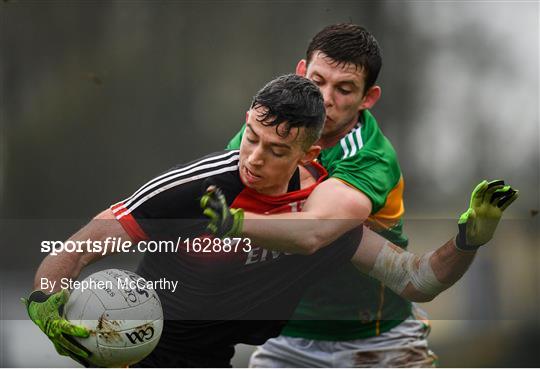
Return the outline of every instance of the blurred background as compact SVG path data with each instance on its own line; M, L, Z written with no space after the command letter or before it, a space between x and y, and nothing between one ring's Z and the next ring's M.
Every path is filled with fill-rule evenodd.
M365 26L376 36L383 50L383 67L379 80L384 95L372 112L397 150L406 183L406 227L412 251L420 253L440 244L456 232L455 219L466 208L471 188L483 178L503 178L521 191L520 199L509 209L494 241L480 253L468 274L453 288L433 302L422 305L432 319L431 347L440 357L440 366L540 366L540 247L539 12L539 2L391 1L147 1L39 1L1 0L0 5L0 242L0 367L73 366L71 361L57 356L48 340L27 319L18 299L31 291L33 274L43 256L38 249L41 239L63 240L101 210L131 193L148 179L174 165L223 148L240 127L253 94L275 76L292 72L312 36L328 23L353 22ZM84 274L110 266L134 267L136 256L114 256L89 268ZM251 347L240 346L233 365L246 366Z

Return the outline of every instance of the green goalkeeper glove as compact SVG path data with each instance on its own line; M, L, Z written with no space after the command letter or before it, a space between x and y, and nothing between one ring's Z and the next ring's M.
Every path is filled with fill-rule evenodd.
M241 235L244 216L244 212L243 209L233 209L229 208L224 195L220 189L215 186L210 186L200 200L200 204L203 210L203 214L211 219L206 229L216 236L221 238L228 237L237 237Z
M459 232L456 238L456 245L458 249L466 251L474 251L486 243L492 238L499 221L504 211L513 201L517 199L519 192L504 184L504 181L498 180L488 182L484 180L476 186L472 193L469 209L460 216L458 223Z
M69 291L64 289L56 293L48 295L42 291L36 290L26 299L21 299L27 309L28 314L31 319L47 336L53 343L55 348L60 355L69 356L83 365L88 366L87 360L90 355L89 351L75 341L71 336L86 338L90 335L89 330L82 326L74 325L62 317L63 313L63 308L69 297Z

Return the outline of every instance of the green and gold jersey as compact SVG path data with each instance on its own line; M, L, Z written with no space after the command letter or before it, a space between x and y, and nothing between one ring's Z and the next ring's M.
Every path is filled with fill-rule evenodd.
M282 335L322 340L349 340L376 336L395 327L410 315L412 305L385 287L378 281L360 273L351 263L340 271L313 286L307 291L290 321L283 331ZM361 115L359 123L334 146L323 150L318 159L327 170L330 177L338 179L363 192L372 201L372 212L365 224L395 244L406 248L407 240L402 231L403 199L404 184L396 153L388 139L382 133L375 119L367 109ZM229 142L228 149L239 149L243 129Z

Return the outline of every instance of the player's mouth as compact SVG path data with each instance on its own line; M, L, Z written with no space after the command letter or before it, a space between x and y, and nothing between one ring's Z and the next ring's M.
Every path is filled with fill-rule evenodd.
M262 177L258 175L255 174L251 171L245 166L243 168L244 179L247 183L248 184L254 184L262 180Z

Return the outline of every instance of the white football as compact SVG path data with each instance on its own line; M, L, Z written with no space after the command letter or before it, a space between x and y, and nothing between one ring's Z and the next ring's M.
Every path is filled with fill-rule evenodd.
M144 284L144 279L133 272L116 269L108 269L92 274L80 284L91 288L74 288L64 310L65 317L74 324L86 326L92 332L88 338L75 338L79 343L91 352L90 363L96 366L107 367L121 367L133 364L138 362L151 353L158 343L163 329L163 313L160 301L156 292Z

